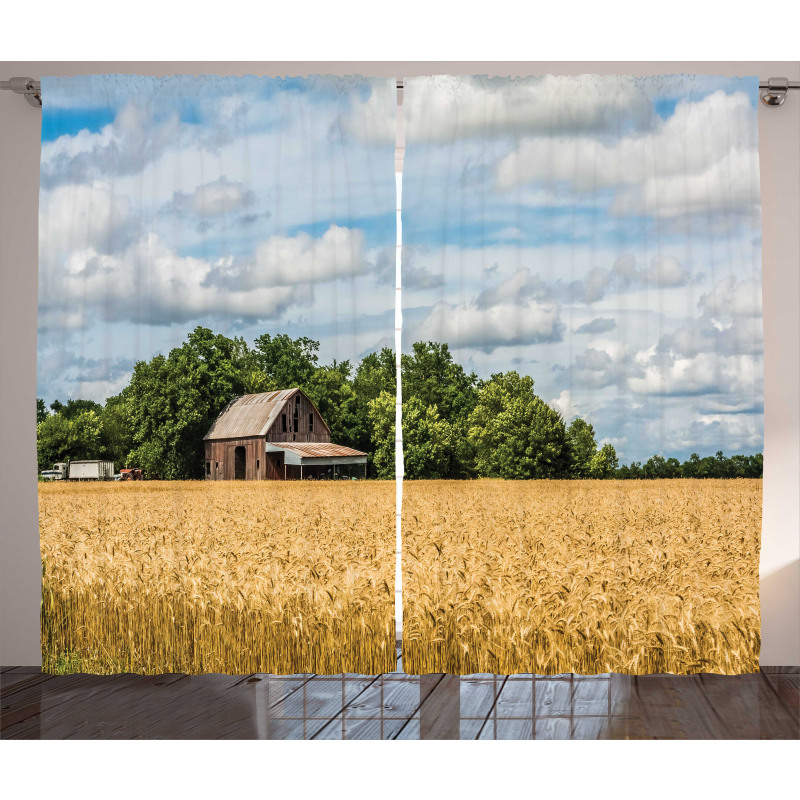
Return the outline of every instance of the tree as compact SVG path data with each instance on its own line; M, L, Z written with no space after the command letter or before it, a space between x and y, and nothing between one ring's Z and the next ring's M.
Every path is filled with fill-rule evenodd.
M318 365L319 342L306 337L294 339L285 334L270 335L265 334L255 339L253 351L253 363L260 371L263 377L262 387L256 390L260 392L308 386Z
M435 407L425 405L415 396L403 403L402 413L404 476L409 479L434 479L446 477L453 445L453 430L446 420L441 419ZM395 478L395 395L383 391L370 405L370 417L373 426L375 446L374 461L379 478Z
M478 398L477 377L474 373L466 373L462 366L455 362L447 344L432 342L417 342L412 345L412 353L401 355L403 400L417 399L425 406L435 410L439 418L449 425L448 463L441 477L454 478L470 477L475 474L473 451L468 440L468 419L474 408Z
M96 459L101 455L102 441L102 423L98 414L92 409L69 416L59 413L50 415L37 425L37 458L39 469L50 469L55 463L74 460Z
M597 452L597 445L593 426L580 418L576 418L570 424L566 432L570 464L570 473L572 477L587 478L591 476L593 460Z
M131 424L124 390L123 393L107 399L106 404L101 413L102 429L102 441L103 457L113 461L117 469L127 466L137 466L127 464L128 456L133 446L133 441L131 433Z
M619 465L618 458L614 447L610 443L605 445L593 455L589 468L589 477L596 479L613 478Z
M392 349L384 347L379 351L371 353L364 357L356 369L352 384L354 394L352 444L354 448L370 453L370 458L382 440L377 439L370 411L370 403L378 398L384 392L389 393L394 399L396 388L396 378L395 355ZM392 431L392 442L395 435ZM392 425L394 417L392 412Z
M532 378L511 371L492 375L489 381L479 383L477 403L469 417L468 435L475 452L475 464L478 475L489 477L522 479L531 478L554 478L567 476L569 466L569 454L566 437L566 429L561 416L533 392L534 383Z
M356 399L351 378L351 367L349 361L338 362L334 360L330 366L317 367L308 382L303 388L317 408L331 430L332 441L359 449L356 445L361 426L357 417Z
M73 418L82 413L88 411L92 411L99 416L103 413L103 406L95 401L80 399L69 399L65 405L59 404L59 408L58 412L66 418Z
M203 437L224 406L233 398L246 392L247 378L253 366L250 352L241 337L232 339L198 326L189 336L186 343L170 352L168 357L159 354L148 362L137 362L126 395L131 434L134 446L128 461L144 469L148 476L167 479L200 478L203 473Z
M37 397L36 402L36 413L37 425L45 420L49 416L49 412L43 399Z
M460 418L466 419L472 411L477 401L477 376L473 373L467 374L461 365L454 361L447 344L431 342L417 342L412 345L412 353L401 355L403 399L415 397L424 405L436 407L441 417L451 423Z

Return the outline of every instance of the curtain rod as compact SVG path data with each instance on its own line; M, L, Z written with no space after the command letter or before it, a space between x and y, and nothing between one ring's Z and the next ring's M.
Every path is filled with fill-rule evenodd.
M789 90L795 90L800 89L800 81L790 81L785 78L771 78L766 81L760 81L759 86L761 99L765 106L773 107L782 105L785 101ZM16 77L6 81L0 81L0 90L9 90L24 96L29 104L36 107L42 107L41 90L41 82L30 78L22 78ZM403 79L397 79L397 89L401 91L404 87Z

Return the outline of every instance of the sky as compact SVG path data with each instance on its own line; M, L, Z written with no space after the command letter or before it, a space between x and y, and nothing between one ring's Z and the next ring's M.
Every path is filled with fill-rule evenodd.
M404 351L416 340L447 341L456 359L483 378L510 369L533 376L535 392L570 420L579 415L593 424L599 442L612 443L623 461L644 460L655 453L668 457L761 452L763 444L763 353L762 346L760 206L756 107L758 78L585 76L497 79L479 76L408 78L403 102L406 145L403 185L403 283Z
M394 302L395 200L394 162L396 103L394 80L316 76L305 79L235 78L176 76L161 79L139 76L100 75L44 79L40 205L38 395L48 402L79 397L103 402L126 386L135 362L179 346L198 324L251 342L262 333L285 333L319 340L321 361L354 360L392 340Z
M403 181L403 341L447 341L456 359L483 378L511 368L534 377L536 392L569 420L579 415L593 424L600 443L612 442L623 461L666 455L760 452L763 440L760 219L755 78L581 76L514 79L440 76L407 79L403 105L406 147ZM40 233L38 394L47 401L79 397L103 402L126 386L135 362L179 346L197 324L251 341L264 332L318 339L321 361L352 360L394 342L395 93L393 79L314 77L307 79L103 76L43 79Z

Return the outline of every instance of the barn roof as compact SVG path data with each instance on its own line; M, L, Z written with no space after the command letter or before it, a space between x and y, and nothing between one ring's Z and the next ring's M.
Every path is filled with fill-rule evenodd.
M285 403L296 393L301 393L308 399L304 392L298 388L292 388L270 392L244 395L233 400L223 409L205 436L204 440L248 437L265 435L277 417Z
M271 447L278 448L292 452L307 458L338 457L343 456L347 457L352 456L366 456L366 453L345 446L328 443L275 442L270 442Z

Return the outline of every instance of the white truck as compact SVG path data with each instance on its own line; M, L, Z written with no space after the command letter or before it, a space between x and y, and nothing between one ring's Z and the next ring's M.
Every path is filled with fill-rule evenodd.
M98 460L81 460L69 462L68 469L68 480L112 480L114 477L114 465L112 461Z

